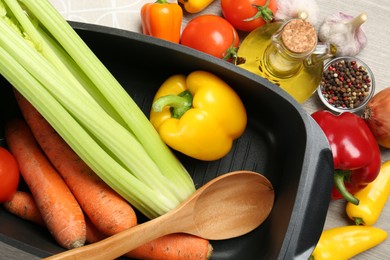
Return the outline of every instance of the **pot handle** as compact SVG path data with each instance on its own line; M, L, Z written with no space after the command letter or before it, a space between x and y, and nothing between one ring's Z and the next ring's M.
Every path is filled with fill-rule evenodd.
M289 245L282 245L286 249L282 259L308 259L312 253L318 241L323 230L329 205L331 198L331 193L333 185L333 155L327 139L324 133L314 120L308 115L307 133L310 133L307 140L308 143L302 169L302 173L295 201L294 210L290 222L288 232L292 233L291 239ZM313 154L319 154L314 158ZM301 208L305 208L304 212Z

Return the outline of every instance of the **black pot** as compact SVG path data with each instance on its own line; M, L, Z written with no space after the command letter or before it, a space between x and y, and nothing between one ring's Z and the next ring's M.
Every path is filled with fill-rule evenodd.
M198 187L221 174L242 169L256 171L265 175L273 184L275 191L275 204L269 217L260 227L248 234L238 238L220 241L211 241L214 248L212 259L291 259L298 258L307 259L316 245L322 231L328 208L332 184L333 162L331 151L323 132L312 119L297 102L277 86L264 79L227 62L189 48L140 34L101 26L71 22L73 27L108 68L147 115L149 114L152 98L162 82L171 75L179 73L187 74L195 70L205 70L213 73L225 80L240 96L246 107L248 115L248 125L244 135L234 142L234 147L228 155L220 160L211 162L201 162L179 154L178 156L191 174ZM63 251L46 230L9 214L0 207L0 241L21 249L39 257L43 257ZM3 129L3 123L11 117L20 116L12 95L11 86L2 78L0 84L0 129Z

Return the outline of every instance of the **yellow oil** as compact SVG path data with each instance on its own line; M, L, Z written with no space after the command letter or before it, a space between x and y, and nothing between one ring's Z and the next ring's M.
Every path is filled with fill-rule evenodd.
M246 37L241 44L238 53L239 61L242 59L243 63L237 63L238 66L250 71L267 79L273 83L279 86L292 96L296 100L300 103L302 103L314 93L318 86L322 77L323 67L323 61L320 60L315 62L300 61L292 70L283 70L289 64L284 64L277 60L274 60L272 68L267 62L270 58L268 53L270 53L269 48L273 48L273 44L271 40L272 35L281 27L282 23L271 23L253 31L249 34ZM291 61L292 63L297 61Z

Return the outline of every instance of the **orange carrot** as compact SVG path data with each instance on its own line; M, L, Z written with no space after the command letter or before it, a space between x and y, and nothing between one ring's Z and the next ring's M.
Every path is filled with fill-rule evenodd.
M14 195L11 200L3 203L3 208L7 210L10 213L25 220L29 221L42 226L47 227L44 221L36 203L31 193L24 191L17 191ZM102 234L91 222L87 216L85 216L86 230L86 242L93 243L102 240L108 236Z
M86 226L87 230L86 235L86 242L90 244L97 242L106 238L108 236L103 234L94 226L94 225L87 216L86 218Z
M67 185L75 196L84 212L99 231L109 236L129 228L137 224L137 220L136 215L131 205L113 190L104 182L89 168L52 127L28 101L21 95L15 91L15 95L20 109L35 138L50 161L65 181Z
M3 207L9 212L25 220L27 220L45 227L45 223L33 197L30 193L23 191L17 191L14 195L10 201L3 203Z
M212 247L208 240L202 238L187 234L183 233L176 233L161 237L150 242L133 250L124 256L137 259L162 260L179 260L183 259L194 260L202 260L209 259L212 253L213 248Z
M84 245L86 237L86 228L84 215L77 201L61 177L52 166L41 150L24 120L14 119L6 123L5 132L6 141L10 150L17 160L21 174L30 190L48 229L59 244L66 249L70 249Z
M206 239L183 233L177 233L164 236L147 243L125 254L124 256L134 259L163 260L180 260L184 259L191 260L205 260L210 258L213 250L212 245ZM107 237L99 232L93 225L92 223L87 221L87 242L92 243L97 242Z

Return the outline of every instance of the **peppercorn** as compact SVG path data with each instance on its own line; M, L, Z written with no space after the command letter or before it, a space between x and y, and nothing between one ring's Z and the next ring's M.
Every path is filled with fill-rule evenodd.
M356 60L339 59L332 63L324 70L320 84L321 92L325 100L331 105L337 108L347 109L353 109L359 106L369 94L371 90L371 80L366 67L359 65Z

